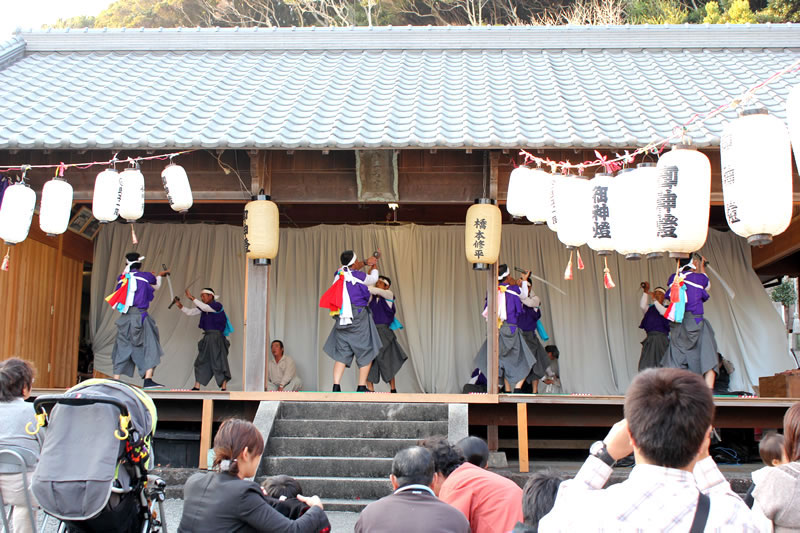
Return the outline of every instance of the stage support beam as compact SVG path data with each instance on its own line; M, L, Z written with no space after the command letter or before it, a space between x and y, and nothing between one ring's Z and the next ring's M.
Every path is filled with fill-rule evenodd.
M497 284L498 270L498 263L493 263L488 270L487 279L487 392L494 395L498 393L499 367L498 334L498 326L497 322L498 310ZM498 181L500 152L493 151L487 153L488 167L484 169L487 173L489 198L496 201L498 192ZM487 428L487 443L490 451L496 452L499 448L498 426L490 424Z
M528 426L527 403L517 403L517 418L518 440L519 466L519 471L522 473L529 473L529 454Z
M243 367L243 379L244 391L253 392L261 392L265 390L268 342L269 334L268 329L269 305L268 290L269 265L254 265L248 259L246 269L245 325L245 347Z
M211 443L213 420L213 399L202 399L201 431L199 463L199 469L208 469L208 453L211 447Z

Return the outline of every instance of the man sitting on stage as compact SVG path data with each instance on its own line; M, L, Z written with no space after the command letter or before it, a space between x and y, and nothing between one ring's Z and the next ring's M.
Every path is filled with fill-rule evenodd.
M268 362L268 376L267 391L299 391L302 387L302 379L297 375L295 363L292 358L284 353L284 343L280 340L274 340L271 345L271 356Z
M379 276L376 257L370 257L366 264L372 267L369 276L359 270L365 266L351 249L342 253L340 257L342 267L337 270L333 283L320 300L320 307L327 308L335 322L323 348L325 352L335 361L333 371L333 392L341 392L340 382L346 368L350 366L354 357L359 370L357 392L367 392L366 384L371 365L381 348L381 341L368 306L370 295L368 286L377 283Z
M704 309L703 303L709 299L710 280L705 272L705 259L695 254L690 258L680 260L678 273L669 278L670 303L665 314L666 318L670 320L670 342L662 361L662 367L687 369L703 376L709 388L713 390L718 365L717 346L713 329L708 321L703 317Z
M381 349L373 363L367 379L367 386L370 391L374 391L374 383L378 383L382 379L390 384L390 393L397 393L396 387L395 376L408 357L399 344L393 329L397 307L393 293L390 289L391 285L391 279L385 276L380 276L375 286L370 286L369 291L372 296L369 305L382 345Z
M504 379L506 392L511 392L510 383L514 387L513 392L519 393L524 382L536 362L536 358L522 337L522 332L518 325L523 306L520 298L526 296L511 275L507 265L499 265L498 276L498 308L497 319L500 324L499 335L499 377ZM475 358L473 366L479 368L485 375L487 372L487 344L485 341ZM485 306L483 314L488 319L494 319L487 316L488 310Z
M645 330L647 336L642 342L642 348L638 367L639 371L649 368L659 367L662 359L668 348L669 342L670 321L663 317L667 309L664 304L666 291L661 287L656 287L651 294L649 283L645 281L640 284L643 291L640 303L640 307L644 315L639 328ZM649 303L651 297L653 302Z
M624 410L625 419L615 424L604 441L597 441L590 449L590 455L574 479L563 482L560 486L554 507L539 523L539 532L561 531L758 531L750 511L738 495L733 491L708 452L714 408L711 392L700 376L684 370L663 368L645 370L634 378L625 397ZM633 452L636 463L627 480L603 489L613 471L612 464Z
M176 304L186 316L202 315L197 326L205 332L198 344L198 354L194 363L194 371L196 380L192 390L200 390L200 386L206 386L213 376L223 392L231 376L228 360L228 355L230 343L226 337L233 331L221 303L216 300L216 295L211 288L205 288L201 291L200 300L193 297L190 291L186 288L186 297L195 304L194 308L185 308L180 301L176 299Z
M155 367L160 363L163 352L160 342L159 332L155 322L147 312L150 304L154 297L154 291L160 288L162 278L169 270L162 271L157 276L152 273L139 271L145 258L134 252L126 254L126 266L115 285L115 291L105 299L113 308L122 314L116 322L117 334L111 356L113 368L114 378L118 380L121 374L133 377L134 368L138 367L140 376L144 378L144 388L163 387L152 379Z

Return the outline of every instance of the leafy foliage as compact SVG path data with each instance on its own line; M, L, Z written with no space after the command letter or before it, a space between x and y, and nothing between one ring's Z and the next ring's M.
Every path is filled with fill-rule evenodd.
M783 279L782 283L773 288L770 295L772 300L785 306L788 307L795 303L797 299L797 295L793 283L786 279Z

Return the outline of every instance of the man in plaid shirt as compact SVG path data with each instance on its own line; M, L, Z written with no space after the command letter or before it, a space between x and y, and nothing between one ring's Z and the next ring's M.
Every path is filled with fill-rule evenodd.
M624 409L625 419L615 424L606 438L591 447L589 456L575 478L561 483L553 510L540 521L539 531L681 531L759 531L747 506L733 491L708 453L714 407L712 395L701 376L679 369L662 368L645 370L634 379L626 395ZM612 471L612 463L632 453L637 462L626 481L602 490Z

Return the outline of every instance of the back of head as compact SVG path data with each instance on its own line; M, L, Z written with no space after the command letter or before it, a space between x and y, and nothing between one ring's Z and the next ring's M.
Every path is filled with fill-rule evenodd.
M779 463L783 463L784 447L785 440L784 436L775 432L770 432L764 436L759 444L759 454L764 464L768 466L774 466L775 460Z
M714 410L713 398L710 390L701 376L685 370L671 368L647 369L636 376L626 394L624 412L633 441L641 454L649 461L657 465L673 468L683 468L690 464L698 452L712 421Z
M278 475L265 478L261 485L268 496L278 499L282 497L287 498L295 498L302 493L302 489L298 481L293 477L285 475Z
M784 434L785 440L784 445L787 457L791 461L800 461L800 401L791 406L787 411L784 417Z
M540 520L552 510L557 494L561 482L567 479L563 473L548 469L532 474L528 479L523 489L522 504L524 523L536 529Z
M460 451L466 462L473 464L482 468L485 468L488 463L489 455L489 449L487 444L484 440L474 436L468 436L457 443L456 446Z
M35 372L33 366L27 361L17 358L11 358L4 361L0 362L0 402L8 402L17 398L23 398L23 389L32 387Z
M130 266L131 269L138 269L142 266L141 262L138 262L140 255L138 252L128 252L125 257L127 262L131 263Z
M560 358L559 357L559 353L560 353L556 345L548 345L545 347L545 351L550 354L556 359Z
M435 471L441 474L446 478L448 476L465 461L459 450L447 441L447 439L441 436L435 436L423 440L418 443L421 447L426 448L431 454L433 458Z
M509 273L509 269L507 265L505 264L501 264L498 268L498 279L501 280L505 278Z
M416 484L421 485L430 486L433 480L434 472L434 461L430 451L425 448L418 446L415 446L399 451L395 456L392 463L392 474L397 480L398 487L402 487Z
M264 447L263 437L257 427L246 420L231 418L222 423L214 440L214 451L215 455L213 466L221 470L228 471L232 474L239 474L237 459L246 447L251 453L259 455L263 453Z
M341 253L340 257L341 265L348 265L353 258L355 254L352 250L348 250Z

